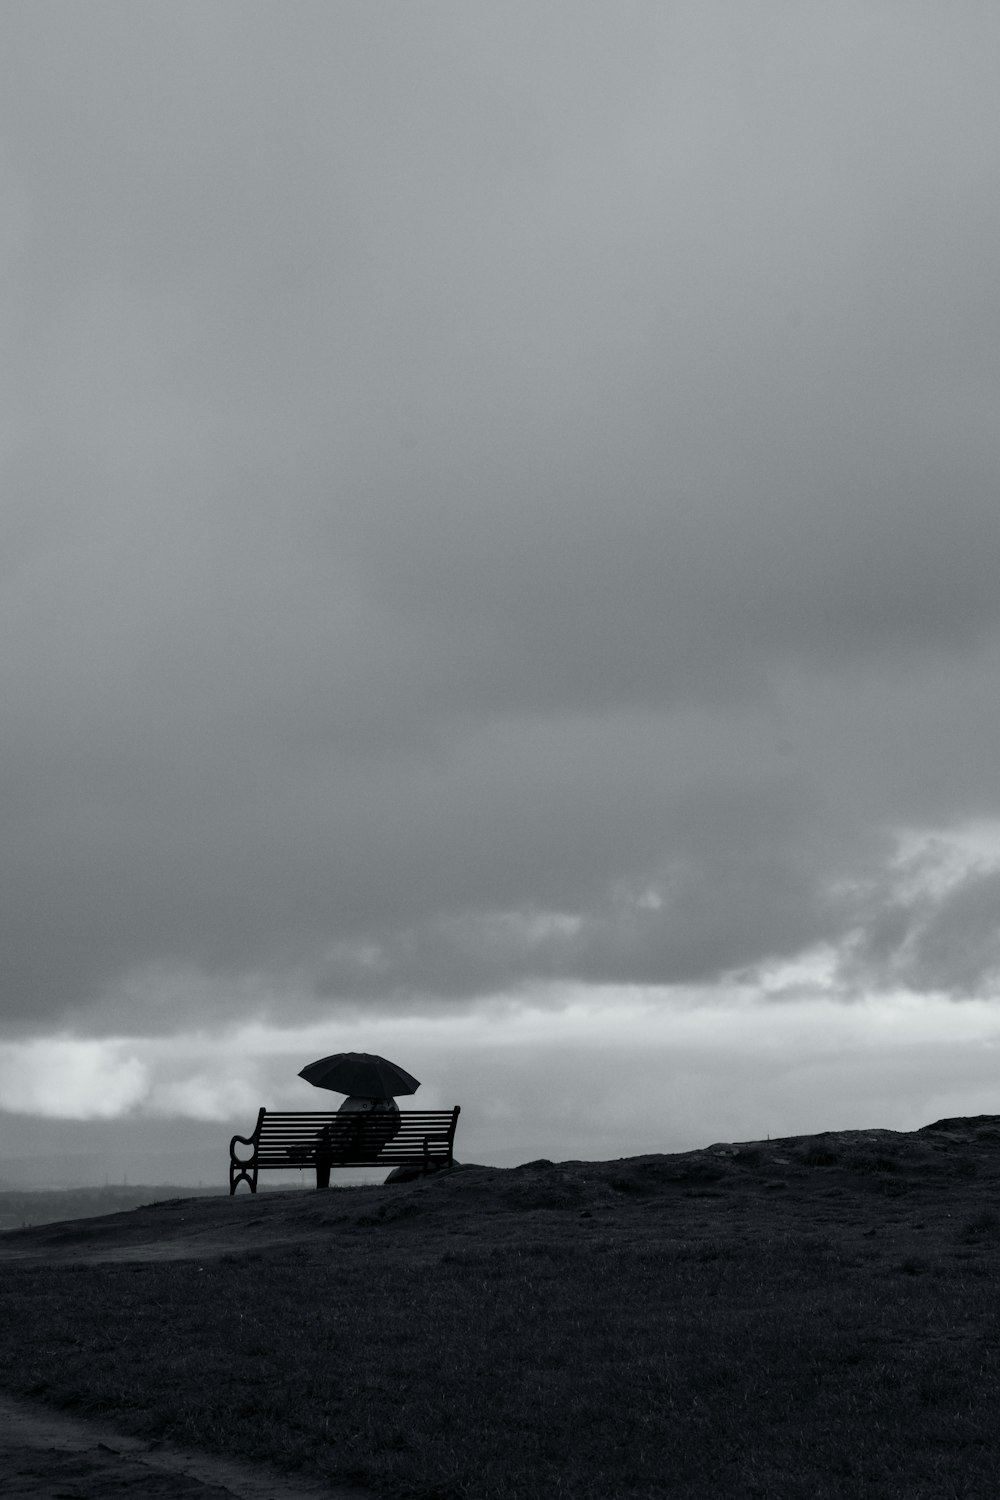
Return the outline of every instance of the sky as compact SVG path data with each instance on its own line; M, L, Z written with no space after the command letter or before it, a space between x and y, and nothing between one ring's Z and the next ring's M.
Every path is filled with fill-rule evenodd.
M1000 12L973 2L783 0L509 0L505 3L221 0L34 2L0 13L0 1181L79 1171L142 1180L224 1179L229 1135L268 1107L337 1106L295 1076L308 1060L342 1050L382 1052L422 1079L414 1107L462 1106L457 1156L491 1164L610 1157L846 1127L911 1129L944 1115L997 1112L1000 1035L1000 279Z

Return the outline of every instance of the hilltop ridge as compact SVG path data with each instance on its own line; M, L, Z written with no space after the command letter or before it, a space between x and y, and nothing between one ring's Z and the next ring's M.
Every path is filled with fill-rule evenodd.
M721 1141L680 1153L653 1153L600 1162L533 1160L511 1168L465 1164L416 1182L351 1187L319 1194L313 1189L172 1196L89 1217L59 1219L0 1233L0 1258L170 1259L218 1255L246 1249L326 1237L334 1226L350 1229L461 1218L486 1210L494 1215L564 1212L607 1216L630 1202L724 1195L750 1203L758 1195L856 1194L894 1197L937 1189L950 1182L1000 1175L1000 1115L943 1118L909 1133L880 1128L825 1131L813 1134L737 1142Z

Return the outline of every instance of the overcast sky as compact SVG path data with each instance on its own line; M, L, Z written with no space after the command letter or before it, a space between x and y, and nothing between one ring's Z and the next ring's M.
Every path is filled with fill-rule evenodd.
M463 1103L467 1156L480 1160L612 1155L793 1131L879 1124L909 1129L941 1113L994 1112L1000 1024L1000 276L1000 12L977 3L700 0L654 4L191 0L34 1L0 10L0 512L1 1102L19 1149L59 1121L114 1120L132 1143L200 1119L209 1145L264 1104L316 1105L297 1068L324 1051L380 1050L423 1078L420 1104Z

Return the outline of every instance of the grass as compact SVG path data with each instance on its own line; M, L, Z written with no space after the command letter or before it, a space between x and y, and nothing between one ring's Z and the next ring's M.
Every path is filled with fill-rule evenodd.
M689 1172L677 1158L491 1174L504 1180L491 1196L454 1193L464 1173L393 1199L391 1189L327 1195L340 1217L327 1236L222 1257L120 1264L11 1263L5 1268L0 1355L6 1389L80 1411L111 1415L134 1432L239 1454L416 1500L964 1500L993 1497L1000 1458L1000 1219L955 1160L918 1160L916 1168L897 1152L809 1161L806 1146L777 1179L772 1158L788 1145L720 1163L692 1153ZM992 1181L998 1147L978 1144Z
M112 1213L139 1206L150 1201L150 1188L116 1185L86 1188L50 1189L0 1189L0 1232L40 1224ZM222 1186L182 1189L166 1185L158 1191L163 1195L182 1191L191 1196L216 1195L226 1190Z

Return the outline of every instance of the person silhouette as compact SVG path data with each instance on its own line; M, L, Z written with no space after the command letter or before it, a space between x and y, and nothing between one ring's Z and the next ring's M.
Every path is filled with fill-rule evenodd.
M338 1156L348 1157L354 1162L375 1163L385 1145L392 1139L399 1127L399 1109L392 1097L347 1096L340 1107L336 1120L325 1125L319 1133L319 1146L316 1156L317 1188L328 1188L331 1169Z

